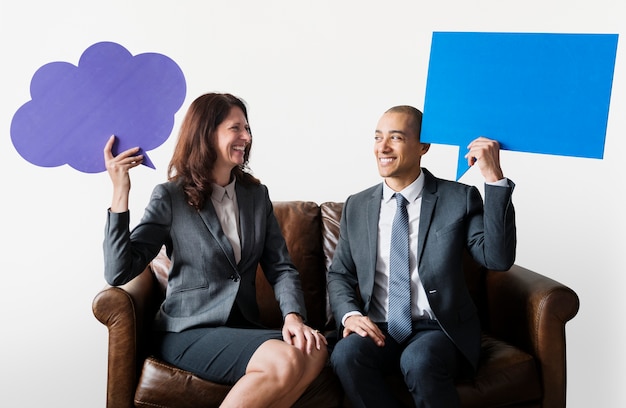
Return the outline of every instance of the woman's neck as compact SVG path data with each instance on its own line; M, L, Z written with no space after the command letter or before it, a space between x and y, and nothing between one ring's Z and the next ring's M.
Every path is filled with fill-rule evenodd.
M220 171L214 171L214 183L220 186L224 187L229 184L232 180L232 176L231 172L232 168L227 171L224 170Z

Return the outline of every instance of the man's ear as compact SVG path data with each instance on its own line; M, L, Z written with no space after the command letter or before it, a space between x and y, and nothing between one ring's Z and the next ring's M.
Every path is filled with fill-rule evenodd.
M430 143L420 143L420 145L421 153L424 154L428 151L430 147Z

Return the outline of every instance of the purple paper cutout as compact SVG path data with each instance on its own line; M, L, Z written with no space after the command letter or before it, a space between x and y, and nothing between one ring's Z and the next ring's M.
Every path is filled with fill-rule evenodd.
M77 66L64 62L54 62L44 65L35 72L31 81L31 100L20 107L13 117L11 125L11 137L14 147L24 159L35 165L43 167L55 167L67 164L80 172L95 173L105 171L103 149L110 135L116 135L117 140L114 146L114 154L139 145L146 166L156 168L145 152L162 145L169 137L174 126L175 114L184 102L186 91L185 78L179 66L169 57L155 53L145 53L134 56L121 45L111 42L99 42L84 50Z

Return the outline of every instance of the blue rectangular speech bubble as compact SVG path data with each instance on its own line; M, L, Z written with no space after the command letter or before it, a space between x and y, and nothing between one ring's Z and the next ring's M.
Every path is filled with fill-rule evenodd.
M423 142L460 146L457 174L457 181L468 169L465 147L479 135L500 141L502 149L525 152L601 159L603 155L618 38L617 34L482 33L477 32L433 32L421 136Z

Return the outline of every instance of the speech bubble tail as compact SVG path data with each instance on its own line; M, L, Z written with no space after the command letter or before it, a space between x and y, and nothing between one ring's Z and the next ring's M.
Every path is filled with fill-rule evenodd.
M142 165L144 165L150 168L155 169L157 168L155 166L147 154L143 149L140 149L139 155L140 154L144 155L143 156L143 160Z
M461 152L461 148L459 147L456 178L457 181L468 171L470 167L469 167L467 159L465 158L463 153Z

